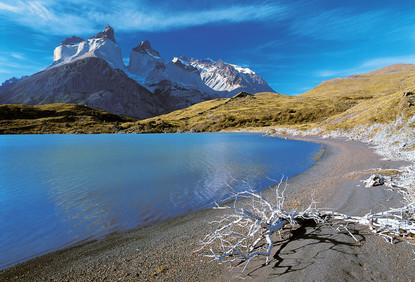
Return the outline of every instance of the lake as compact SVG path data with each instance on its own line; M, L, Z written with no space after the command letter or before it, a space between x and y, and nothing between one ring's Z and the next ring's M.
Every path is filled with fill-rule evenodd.
M209 208L227 198L232 192L252 189L261 190L286 177L291 177L308 169L314 164L316 154L322 149L319 144L261 136L257 134L206 133L200 134L86 135L0 135L0 270L33 257L84 241L100 238L109 234L155 224L173 217L188 214L197 210Z

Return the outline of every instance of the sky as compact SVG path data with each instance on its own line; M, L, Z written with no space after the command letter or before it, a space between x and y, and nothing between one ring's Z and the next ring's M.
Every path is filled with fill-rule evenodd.
M114 28L116 40L122 51L124 61L128 62L130 51L143 40L149 40L153 48L168 60L182 55L199 59L209 58L248 67L257 73L278 93L290 95L302 94L328 79L369 72L395 63L415 63L415 0L352 0L344 1L322 0L318 1L288 0L274 1L212 0L208 1L178 0L174 1L146 0L72 0L0 0L0 83L10 78L34 74L53 63L53 51L65 37L76 35L86 39L103 30L108 23Z

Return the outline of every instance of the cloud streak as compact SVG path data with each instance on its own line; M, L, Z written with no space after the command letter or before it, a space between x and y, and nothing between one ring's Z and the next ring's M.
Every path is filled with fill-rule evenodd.
M376 25L379 25L388 13L382 10L377 10L360 13L354 13L346 9L340 8L325 11L315 15L309 15L300 20L296 21L292 26L292 31L297 34L320 40L340 41L357 40L371 34L375 29Z
M371 9L361 10L356 7L347 7L335 8L327 10L311 10L303 12L295 21L291 26L291 32L294 34L317 40L344 42L351 41L359 41L366 42L370 40L380 42L406 39L410 33L415 34L413 31L415 27L414 21L415 17L412 10L401 9L395 5L391 5L384 7Z
M20 25L31 28L38 31L60 35L65 34L84 34L94 32L108 22L119 31L160 31L218 23L236 23L254 21L264 21L278 15L282 15L286 9L282 6L270 3L260 4L244 4L236 3L231 5L206 8L200 7L184 10L169 6L159 7L151 6L142 1L125 1L121 3L117 1L107 1L103 3L94 1L78 0L65 2L53 0L39 0L35 1L17 0L12 7L4 1L0 0L0 15L6 16L8 20Z

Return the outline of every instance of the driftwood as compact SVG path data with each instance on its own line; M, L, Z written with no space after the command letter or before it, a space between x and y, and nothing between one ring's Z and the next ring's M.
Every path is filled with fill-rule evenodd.
M200 243L200 248L197 252L202 252L204 256L221 263L227 263L231 266L243 266L242 273L253 259L261 256L265 258L265 264L268 264L274 243L270 236L274 233L281 231L284 227L293 228L299 227L308 220L314 220L317 225L330 224L330 225L339 224L357 241L359 240L346 228L347 223L355 223L367 226L375 234L381 236L390 243L394 243L396 238L406 238L415 236L415 205L411 204L398 209L393 209L375 214L369 213L362 217L345 215L341 213L330 211L319 211L316 206L316 202L312 201L310 205L301 212L284 210L284 190L280 191L280 184L275 188L275 198L272 202L253 190L237 193L234 198L233 205L217 205L215 209L228 211L218 220L209 223L218 226L216 230L205 237Z

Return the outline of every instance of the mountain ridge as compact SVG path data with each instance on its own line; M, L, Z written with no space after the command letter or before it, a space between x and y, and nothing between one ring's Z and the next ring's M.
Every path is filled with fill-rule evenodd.
M18 104L37 105L55 103L71 103L87 105L93 108L102 109L115 114L139 118L146 118L168 112L167 107L160 103L159 99L145 88L134 81L130 78L121 70L111 68L107 62L98 58L90 57L79 60L37 73L24 79L0 88L0 104Z
M166 60L160 56L159 52L153 49L149 41L145 40L132 49L128 66L124 64L120 47L116 44L115 33L111 26L107 25L104 30L85 40L81 37L73 36L66 38L54 50L54 60L51 65L28 80L9 80L5 85L0 87L0 102L7 103L28 104L61 102L87 104L100 109L118 114L139 118L149 117L142 112L149 112L144 104L142 111L137 107L135 113L127 103L134 98L130 97L126 100L121 100L127 96L119 96L119 101L116 101L116 95L109 95L108 92L121 92L113 89L115 85L124 90L132 87L132 93L136 93L135 89L143 87L147 89L147 100L151 100L153 105L163 105L160 109L151 111L155 115L187 107L200 102L221 97L230 97L238 92L243 91L252 93L265 90L274 91L263 80L252 71L238 66L225 63L221 60L212 63L208 71L201 64L207 60L193 60L192 64L175 58L171 61ZM105 61L112 69L121 71L138 85L134 86L123 77L121 80L127 83L122 85L112 77L105 74L104 69L100 63L101 74L88 67L73 68L73 63L79 66L89 64L78 62L95 58ZM72 93L73 87L68 87L66 78L62 77L59 73L64 73L73 78L77 75L77 83L86 87L85 89L77 89ZM84 93L91 97L100 91L108 94L100 97L107 100L99 103L87 101L78 94ZM47 75L54 77L61 76L61 80L54 80L52 84ZM35 91L39 89L43 89L45 98ZM35 87L30 87L28 83L36 81ZM43 77L44 81L35 78L39 75ZM68 69L72 70L76 74L69 74ZM107 80L104 82L100 76L104 76ZM96 89L99 83L101 83L101 89ZM113 103L120 105L114 109ZM95 92L90 92L92 86ZM141 94L136 99L142 99ZM119 73L114 77L121 77Z

